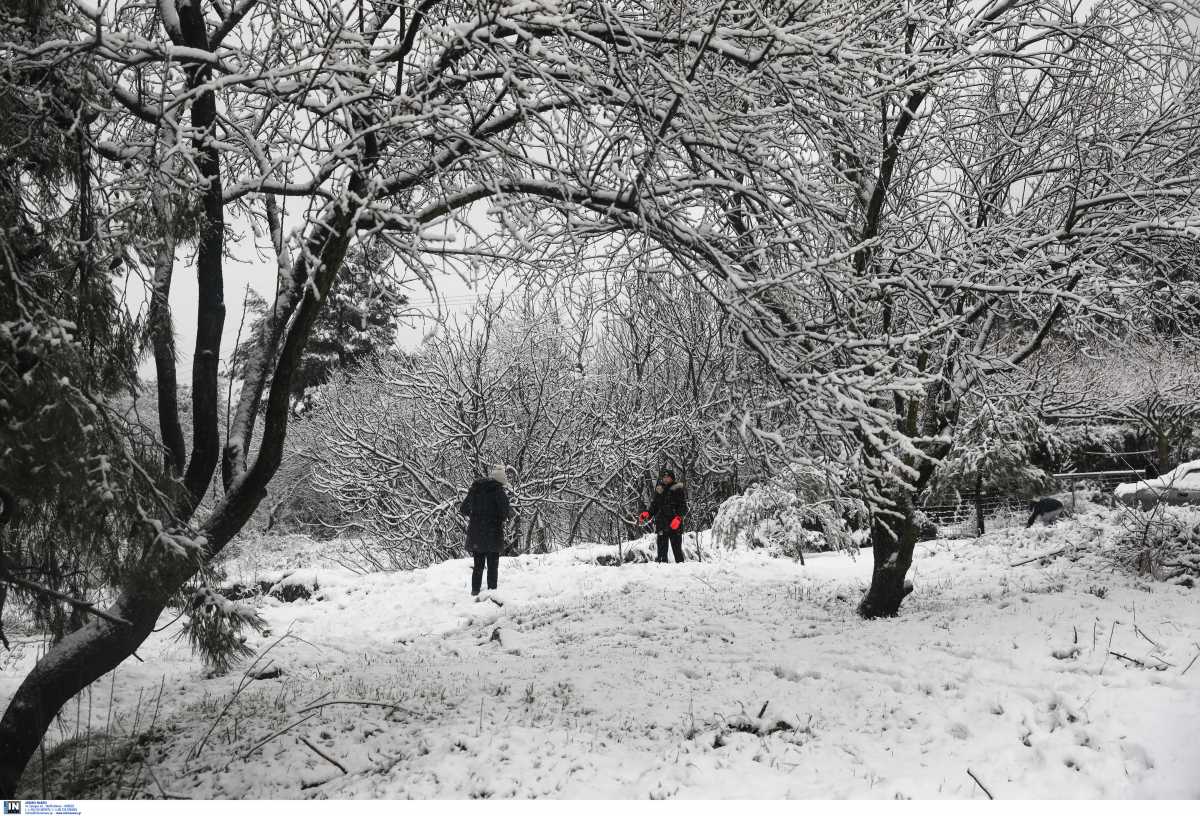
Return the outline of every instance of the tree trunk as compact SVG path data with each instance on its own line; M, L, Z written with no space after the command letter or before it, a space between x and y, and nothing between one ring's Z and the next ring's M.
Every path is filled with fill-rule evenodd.
M131 655L150 633L169 600L197 570L196 560L170 556L155 544L146 548L145 567L129 579L109 612L129 625L96 619L50 648L25 678L0 719L0 798L13 799L20 777L55 716L70 699ZM336 272L341 268L355 210L335 207L317 223L309 243L318 271L316 292L307 288L274 367L260 447L253 466L235 479L230 489L211 512L200 531L207 543L198 560L211 561L248 521L266 494L266 489L280 465L288 421L290 387L301 353ZM357 181L351 185L361 195Z
M128 626L96 618L58 643L47 656L58 659L41 659L22 682L0 721L0 797L7 799L15 798L22 773L37 749L54 718L65 704L88 685L114 669L140 645L152 630L164 605L124 592L108 612L130 622Z
M904 597L912 592L912 583L906 580L906 574L911 565L918 533L914 518L914 509L910 496L905 496L897 504L896 510L900 513L900 518L891 517L885 520L876 518L872 524L873 571L871 584L858 609L860 615L866 618L892 617L897 615Z
M1166 474L1170 469L1170 438L1168 434L1164 433L1156 433L1156 463L1160 474Z

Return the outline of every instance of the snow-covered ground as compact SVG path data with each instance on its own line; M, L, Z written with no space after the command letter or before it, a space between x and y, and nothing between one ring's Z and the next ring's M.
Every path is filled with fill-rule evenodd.
M83 756L132 750L77 742L57 751L49 790L160 794L205 798L370 797L983 797L982 784L996 797L1200 797L1200 661L1187 670L1200 648L1200 591L1123 576L1087 551L1098 528L1083 518L1045 529L999 531L980 539L921 544L912 575L916 588L896 620L862 621L853 610L870 573L869 553L812 555L805 565L743 551L702 563L596 566L598 548L503 560L496 601L468 597L466 560L414 572L361 576L327 565L293 571L287 582L317 587L310 600L264 602L271 635L253 641L283 673L272 679L243 681L241 668L224 677L208 678L170 625L138 650L143 662L129 661L65 714L55 739L87 731L142 735L121 780L75 784ZM2 664L0 705L5 704L35 653L29 644ZM261 554L245 550L230 567L247 581L275 576ZM1083 556L1008 566L1075 541ZM329 563L319 546L277 563Z

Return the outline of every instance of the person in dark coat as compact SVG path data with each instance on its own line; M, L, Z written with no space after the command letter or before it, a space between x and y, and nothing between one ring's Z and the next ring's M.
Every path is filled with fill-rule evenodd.
M653 518L656 532L657 562L667 563L668 547L669 543L677 564L685 560L682 547L683 531L683 522L688 512L686 492L683 482L676 482L674 471L664 470L661 474L648 510L641 515L643 522Z
M497 586L499 557L503 547L503 528L505 520L511 515L511 507L505 489L508 479L504 465L496 464L490 470L487 477L475 480L460 506L460 513L468 517L466 537L466 548L473 557L471 588L472 597L479 595L484 570L486 565L488 590L495 590Z

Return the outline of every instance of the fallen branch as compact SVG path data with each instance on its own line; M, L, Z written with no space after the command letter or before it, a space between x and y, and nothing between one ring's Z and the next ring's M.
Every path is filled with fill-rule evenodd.
M758 719L761 719L764 715L766 711L769 704L769 699L762 706L757 716Z
M306 738L298 735L298 739L320 757L338 768L344 774L348 774L347 769L339 762L324 752Z
M1029 563L1058 555L1066 551L1070 547L1063 547L1063 548L1015 563L1009 565L1011 567L1015 567L1024 565Z
M1197 660L1200 656L1200 652L1198 652L1196 656L1194 656L1185 669L1181 672L1181 676L1187 672Z
M985 794L989 800L994 800L994 797L987 788L972 771L968 767L967 772L968 774Z

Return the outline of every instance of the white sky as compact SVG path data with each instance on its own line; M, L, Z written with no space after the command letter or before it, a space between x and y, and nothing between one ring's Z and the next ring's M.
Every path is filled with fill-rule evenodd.
M277 267L266 236L256 241L263 249L255 247L256 239L247 223L234 223L234 230L242 234L241 240L226 242L227 257L224 264L224 289L226 312L221 345L222 369L231 356L237 341L247 286L269 302L274 296ZM182 247L177 254L170 300L176 338L178 379L181 384L190 383L192 354L195 342L197 321L196 306L198 288L195 272L193 247ZM398 345L409 349L416 347L435 326L438 309L431 294L422 287L417 286L406 292L414 311L424 316L415 320L406 320L397 335ZM474 289L453 270L436 280L443 317L466 312L474 300ZM127 303L131 311L144 310L147 300L145 288L138 279L128 281ZM153 357L148 353L138 370L145 381L152 381L155 375Z

